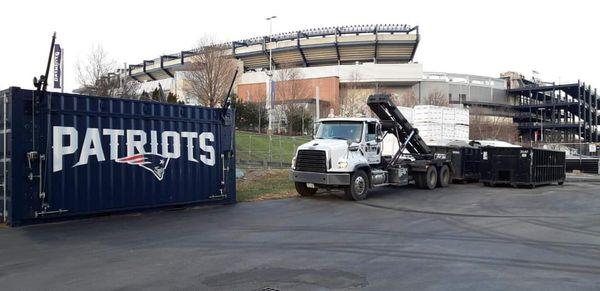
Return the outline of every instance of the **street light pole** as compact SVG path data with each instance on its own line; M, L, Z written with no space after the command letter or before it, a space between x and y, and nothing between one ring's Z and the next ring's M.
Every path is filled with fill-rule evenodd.
M271 43L272 37L272 22L277 16L266 17L265 20L269 21L269 70L267 74L268 88L268 92L269 96L266 98L269 103L268 108L268 134L271 134L273 129L273 109L272 107L274 103L272 99L274 95L272 83L273 68L272 63L273 65L272 58L272 47Z
M273 19L277 18L277 16L272 16L265 19L268 21L269 21L269 42L271 42L272 36L272 25ZM269 71L272 71L272 47L270 44L269 51Z
M541 141L543 144L544 140L544 130L543 128L544 116L543 114L545 110L545 108L538 108L538 111L540 111L541 121Z

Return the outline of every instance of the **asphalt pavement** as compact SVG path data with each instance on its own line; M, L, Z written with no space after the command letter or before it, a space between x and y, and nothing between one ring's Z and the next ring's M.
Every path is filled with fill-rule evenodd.
M127 289L264 290L317 290L340 289L391 290L562 290L566 289L597 290L600 285L600 183L568 183L562 186L548 186L531 189L484 187L479 184L456 185L432 191L409 188L377 188L365 202L351 202L338 198L339 193L322 193L317 197L243 203L228 206L198 207L168 211L157 211L86 219L57 223L0 229L0 290L123 290Z

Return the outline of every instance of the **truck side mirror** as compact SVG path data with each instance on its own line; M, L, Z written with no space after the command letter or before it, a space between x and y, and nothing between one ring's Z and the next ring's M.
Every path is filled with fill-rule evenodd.
M377 143L381 143L383 140L384 139L380 136L377 136L375 139L375 140Z
M317 122L316 121L313 125L312 138L314 139L317 133L319 125L321 124Z

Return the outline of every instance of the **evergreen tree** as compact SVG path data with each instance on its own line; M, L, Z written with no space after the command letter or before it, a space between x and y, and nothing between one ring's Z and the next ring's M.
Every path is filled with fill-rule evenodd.
M144 90L140 96L140 100L146 101L151 100L150 95Z
M151 100L158 101L160 101L160 90L159 92L158 88L155 88L152 93L151 96Z
M169 93L167 96L167 103L178 104L178 99L176 95L170 92Z

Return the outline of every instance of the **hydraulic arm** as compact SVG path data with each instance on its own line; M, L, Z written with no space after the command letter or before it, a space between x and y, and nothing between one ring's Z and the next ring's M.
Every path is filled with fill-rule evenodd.
M400 146L400 150L394 158L395 161L398 155L406 148L415 158L419 159L430 158L432 151L418 134L418 130L411 125L392 101L390 94L376 94L369 96L367 103L370 108L378 117L381 121L382 125L382 130L386 131L395 135L398 140Z

